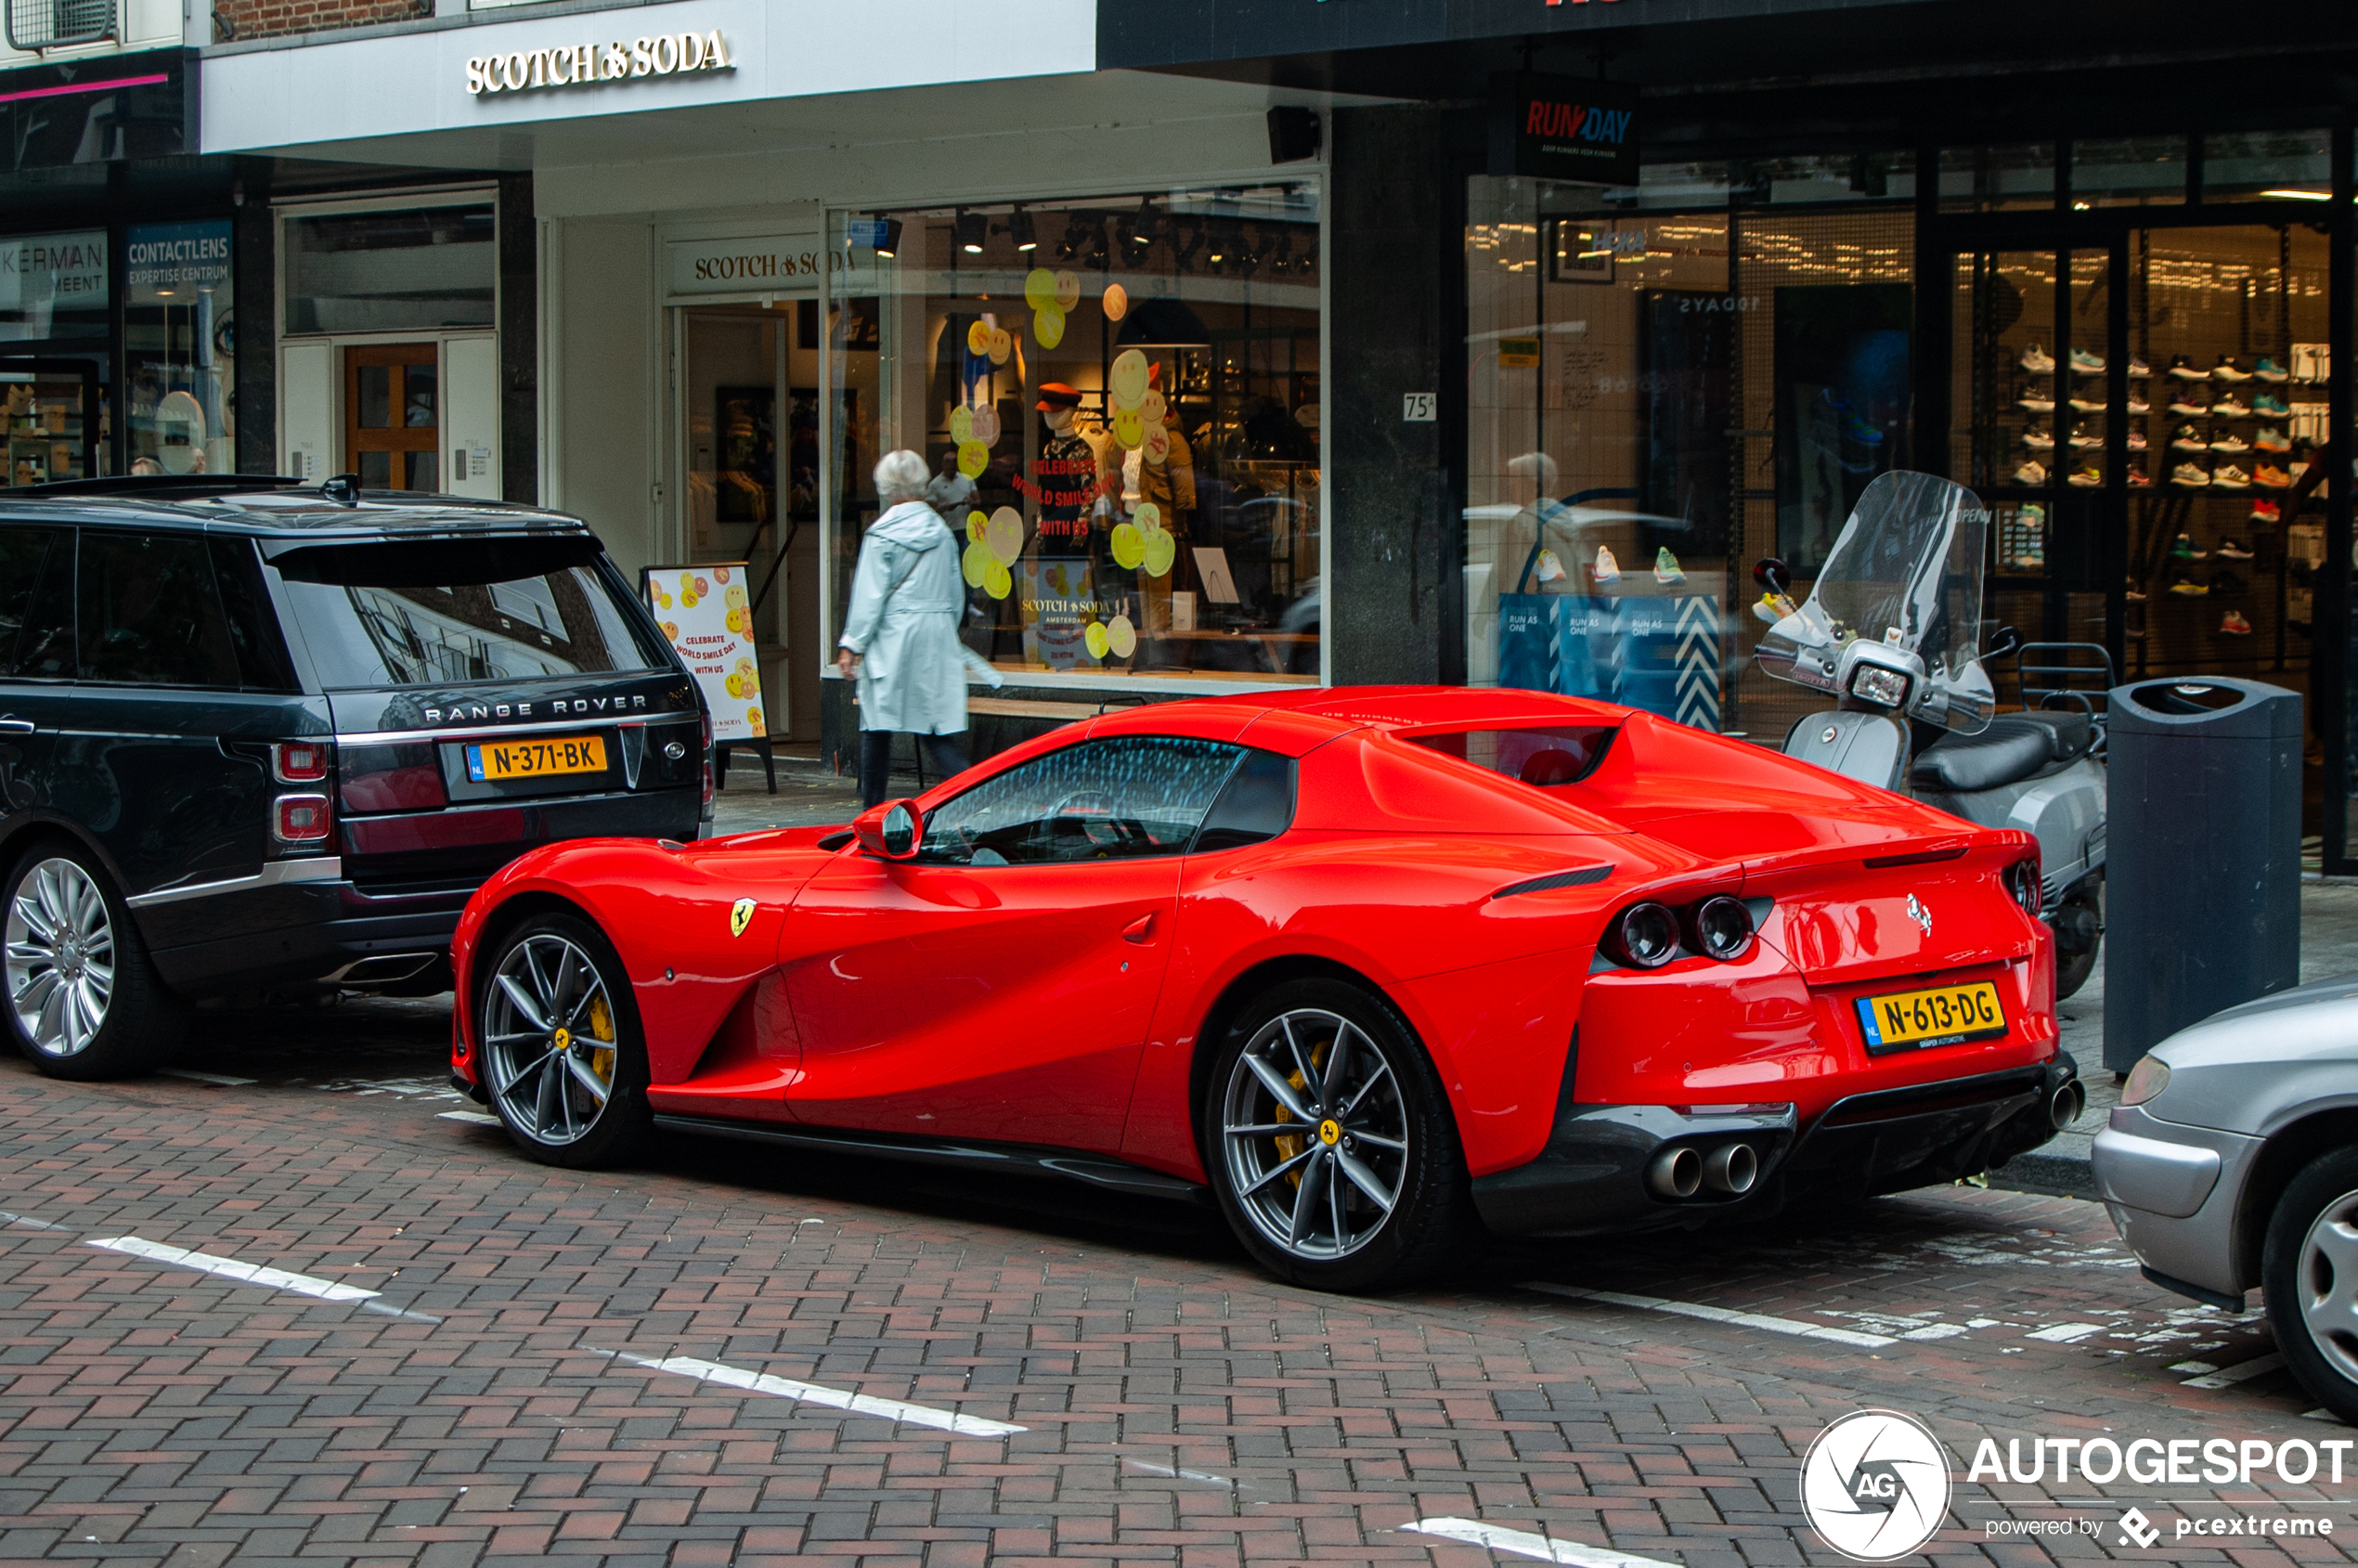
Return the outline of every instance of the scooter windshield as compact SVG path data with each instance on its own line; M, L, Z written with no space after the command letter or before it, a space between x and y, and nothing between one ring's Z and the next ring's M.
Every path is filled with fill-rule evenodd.
M1988 724L1995 696L1977 656L1988 512L1972 492L1950 480L1915 473L1891 472L1876 477L1863 492L1803 606L1776 623L1756 651L1764 668L1805 684L1827 684L1809 676L1832 663L1798 657L1806 650L1825 654L1860 640L1917 655L1925 671L1906 703L1910 717L1953 730L1975 732Z

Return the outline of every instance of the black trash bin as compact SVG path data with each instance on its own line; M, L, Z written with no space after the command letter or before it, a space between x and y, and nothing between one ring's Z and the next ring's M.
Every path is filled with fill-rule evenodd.
M2122 1073L2168 1035L2223 1008L2294 985L2299 976L2302 699L2297 693L2250 680L2202 677L2138 681L2109 693L2104 1059L2106 1069Z

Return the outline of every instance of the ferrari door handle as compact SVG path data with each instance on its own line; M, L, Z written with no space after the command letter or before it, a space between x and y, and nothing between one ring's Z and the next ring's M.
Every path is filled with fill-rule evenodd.
M1150 912L1127 926L1121 933L1123 940L1136 944L1145 945L1152 940L1156 920L1155 914Z
M21 719L12 715L0 715L0 734L19 735L29 735L35 732L36 727L32 721Z

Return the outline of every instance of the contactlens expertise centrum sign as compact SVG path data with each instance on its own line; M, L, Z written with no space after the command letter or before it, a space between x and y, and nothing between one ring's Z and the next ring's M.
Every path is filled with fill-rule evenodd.
M548 47L471 58L466 64L466 87L471 95L586 85L649 77L733 70L736 65L719 29L699 33L692 32L620 41Z

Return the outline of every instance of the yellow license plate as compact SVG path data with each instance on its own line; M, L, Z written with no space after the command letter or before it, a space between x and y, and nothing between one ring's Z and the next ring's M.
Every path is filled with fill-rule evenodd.
M578 736L468 745L464 749L470 778L477 783L606 771L607 762L602 738L595 736Z
M2008 1028L1994 983L1981 982L1858 999L1857 1004L1868 1051L1872 1054L1909 1048L1926 1048L2003 1035Z

